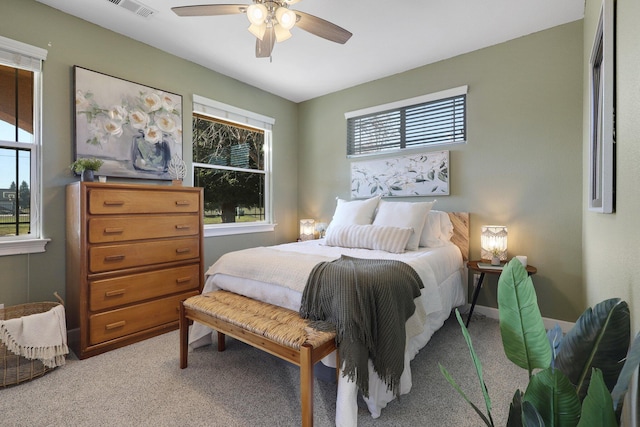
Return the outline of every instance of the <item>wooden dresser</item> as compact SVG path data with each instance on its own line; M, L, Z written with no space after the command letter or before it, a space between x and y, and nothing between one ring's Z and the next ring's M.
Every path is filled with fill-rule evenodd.
M77 356L82 359L92 356L178 328L179 301L199 293L203 285L203 193L201 188L161 185L138 185L89 182L77 182L67 186L66 193L66 306L69 342Z

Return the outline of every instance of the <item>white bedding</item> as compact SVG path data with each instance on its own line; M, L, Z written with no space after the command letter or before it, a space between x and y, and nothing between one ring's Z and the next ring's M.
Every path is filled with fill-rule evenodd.
M276 305L299 311L303 291L309 272L319 262L337 259L342 255L360 258L395 259L406 263L414 268L424 283L421 295L416 301L417 311L407 324L409 334L405 351L405 367L400 384L400 394L407 394L412 386L410 362L449 316L452 309L465 303L466 297L463 286L463 261L459 249L451 243L439 248L424 248L399 254L367 249L354 249L325 246L323 239L279 245L266 248L254 248L225 254L209 268L203 293L224 289ZM357 389L355 383L340 376L336 406L336 426L357 426ZM382 409L395 398L373 370L369 363L369 398L364 399L373 418L379 417ZM194 323L190 330L189 343L191 349L212 343L212 330L198 323ZM335 357L331 355L323 360L326 365L335 367ZM285 262L286 268L280 268L281 262Z

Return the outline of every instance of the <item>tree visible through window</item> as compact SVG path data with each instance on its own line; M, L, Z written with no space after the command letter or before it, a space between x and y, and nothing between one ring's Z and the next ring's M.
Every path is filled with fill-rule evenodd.
M24 235L31 234L31 173L32 151L34 147L34 72L7 66L0 65L0 123L0 237Z
M264 152L265 134L263 130L237 124L194 113L193 120L193 145L194 185L204 189L205 224L212 224L265 221L265 157Z

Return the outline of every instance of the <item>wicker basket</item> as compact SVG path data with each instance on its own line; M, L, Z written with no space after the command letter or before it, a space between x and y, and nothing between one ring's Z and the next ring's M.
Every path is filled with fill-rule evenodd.
M54 368L47 367L39 360L30 360L15 354L8 350L4 343L0 340L0 387L4 387L24 382L43 375ZM0 320L5 320L27 316L34 314L46 312L60 304L56 302L39 302L18 305L0 309Z

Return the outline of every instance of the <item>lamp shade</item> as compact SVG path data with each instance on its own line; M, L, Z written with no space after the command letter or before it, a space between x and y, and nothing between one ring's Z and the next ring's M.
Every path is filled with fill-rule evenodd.
M268 12L267 8L262 4L251 4L247 9L246 13L248 18L251 23L258 26L264 23L266 18L267 18Z
M487 226L482 226L481 239L481 259L491 260L494 256L503 261L507 260L507 226L492 225Z
M296 14L292 11L284 7L279 7L275 13L276 18L280 26L289 31L295 25L296 21Z
M305 241L314 239L315 235L315 219L300 219L300 240Z

